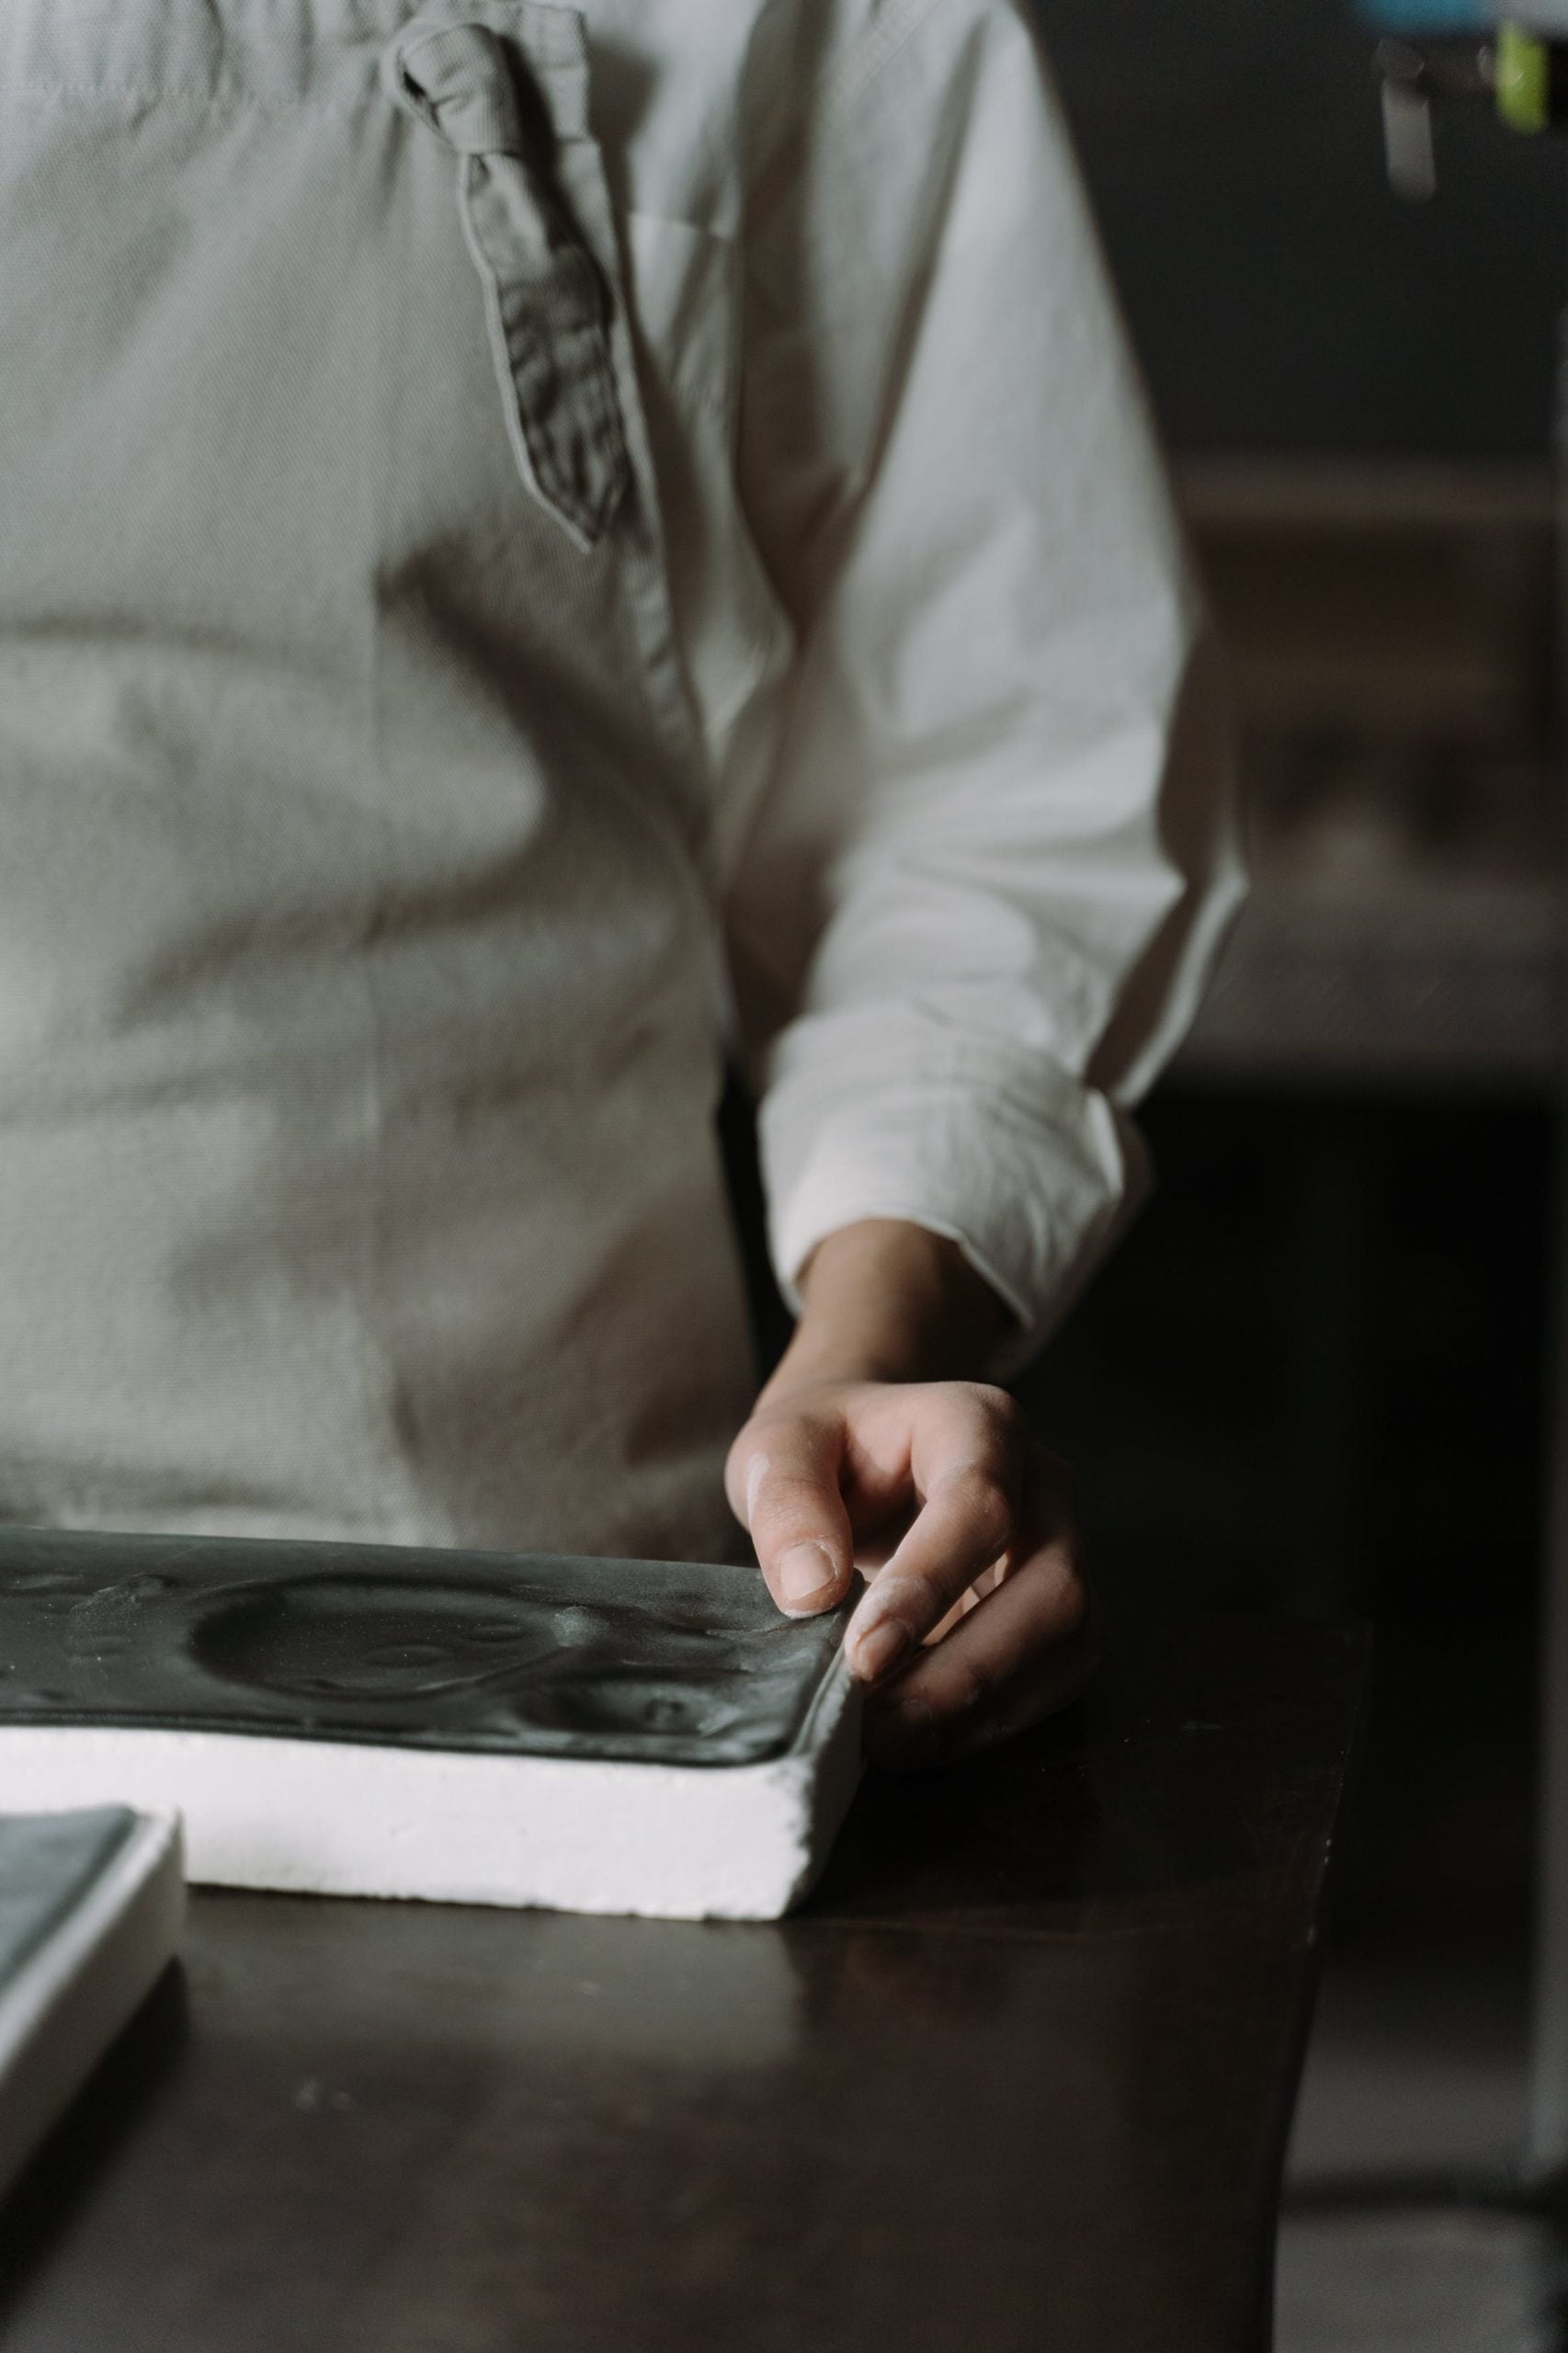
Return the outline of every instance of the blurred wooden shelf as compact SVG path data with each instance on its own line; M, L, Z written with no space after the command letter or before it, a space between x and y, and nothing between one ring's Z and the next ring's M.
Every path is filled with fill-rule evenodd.
M1269 1081L1357 1079L1547 1088L1558 1083L1565 967L1563 892L1553 877L1469 882L1400 881L1358 893L1260 887L1239 922L1197 1025L1175 1067L1184 1074Z
M1306 528L1358 532L1392 528L1418 530L1460 529L1552 530L1559 492L1547 464L1451 462L1390 459L1305 458L1241 454L1180 458L1173 468L1178 504L1194 529L1244 528L1255 530Z
M1272 733L1343 734L1373 745L1434 746L1483 754L1538 737L1550 688L1551 587L1555 506L1550 477L1528 471L1432 467L1285 466L1233 461L1185 470L1178 493L1201 571L1232 651L1243 715L1249 726Z
M1189 463L1177 472L1179 503L1233 662L1243 734L1244 784L1258 880L1179 1068L1231 1077L1551 1086L1559 1075L1568 877L1562 865L1559 779L1551 721L1559 499L1547 468L1273 461L1242 456Z

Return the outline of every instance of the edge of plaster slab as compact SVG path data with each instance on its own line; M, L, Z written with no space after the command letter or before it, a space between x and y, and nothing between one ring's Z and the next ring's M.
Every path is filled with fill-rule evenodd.
M132 2016L175 1953L185 1914L181 1826L176 1813L164 1811L141 1819L84 1897L52 1930L0 1996L0 2193L9 2187L36 2145L83 2085L115 2036ZM66 1811L52 1803L39 1812Z
M193 1882L287 1891L679 1918L777 1919L802 1897L821 1870L858 1780L860 1693L838 1654L824 1677L794 1744L782 1756L745 1767L698 1768L392 1746L153 1727L7 1725L0 1733L8 1803L41 1812L108 1802L183 1813L188 1873Z

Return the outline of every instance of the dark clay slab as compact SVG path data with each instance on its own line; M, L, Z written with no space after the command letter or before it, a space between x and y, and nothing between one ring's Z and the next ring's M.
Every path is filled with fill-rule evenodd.
M137 1815L123 1807L106 1807L63 1813L35 1815L0 1815L0 1995L119 1853L136 1824Z
M755 1570L602 1559L0 1529L0 1731L10 1722L164 1726L440 1748L703 1766L736 1766L764 1760L790 1747L840 1642L846 1612L797 1621L778 1615Z

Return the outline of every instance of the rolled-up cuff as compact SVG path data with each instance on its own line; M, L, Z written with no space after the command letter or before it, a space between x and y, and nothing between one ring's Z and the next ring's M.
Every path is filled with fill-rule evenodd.
M1025 1363L1062 1314L1146 1188L1146 1162L1136 1130L1111 1104L1054 1063L994 1037L904 1011L872 1007L802 1019L781 1039L760 1110L760 1139L774 1268L788 1299L799 1306L796 1279L824 1235L864 1219L903 1219L950 1238L1012 1311L1017 1324L991 1371L1001 1379Z

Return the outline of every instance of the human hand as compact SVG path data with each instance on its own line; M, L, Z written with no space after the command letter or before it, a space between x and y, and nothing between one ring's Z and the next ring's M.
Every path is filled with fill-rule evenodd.
M866 1743L875 1761L902 1768L964 1756L1043 1717L1076 1696L1098 1657L1093 1612L1078 1563L1067 1466L1038 1443L1016 1403L1001 1389L967 1381L788 1380L787 1370L767 1391L729 1452L726 1481L732 1506L751 1533L764 1576L778 1605L790 1615L812 1615L843 1600L857 1567L869 1578L845 1637L850 1670L869 1687Z

